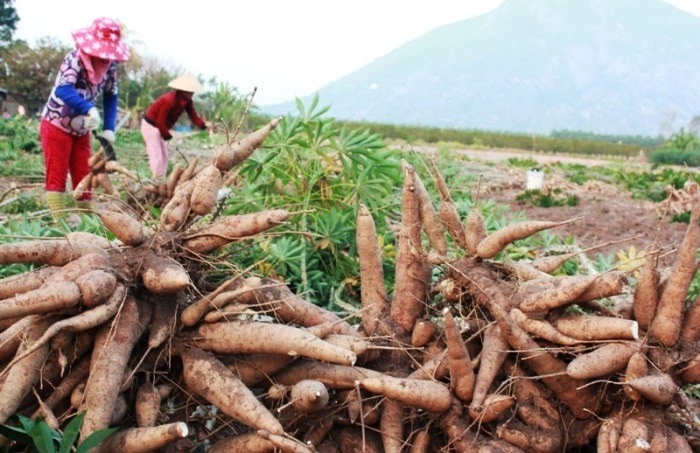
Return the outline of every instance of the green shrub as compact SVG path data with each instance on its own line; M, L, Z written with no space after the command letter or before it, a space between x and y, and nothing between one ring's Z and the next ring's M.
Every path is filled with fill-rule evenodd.
M526 202L534 206L546 208L552 207L571 206L577 206L580 201L579 197L575 195L564 193L561 189L545 190L528 190L523 193L516 196L516 200Z
M690 216L691 216L689 211L685 211L685 212L674 214L671 220L671 222L675 222L688 224L690 220Z
M576 195L575 194L573 195L567 195L565 203L566 205L571 207L578 206L580 202L580 198Z
M20 176L28 179L35 180L43 178L43 160L41 156L41 148L39 144L38 122L21 117L12 117L8 119L0 118L0 161L4 162L0 167L0 176Z
M700 167L700 151L673 149L661 149L652 152L649 157L650 161L657 164L674 165L679 165L691 167Z
M0 150L6 151L9 150L19 150L30 153L37 154L41 152L39 141L37 122L20 116L5 118L0 117L0 146Z
M567 179L577 184L582 185L587 181L592 178L591 171L587 166L580 164L570 164L566 166L564 174Z
M506 161L509 166L520 168L531 168L540 166L539 162L533 159L529 158L522 159L518 158L510 158Z

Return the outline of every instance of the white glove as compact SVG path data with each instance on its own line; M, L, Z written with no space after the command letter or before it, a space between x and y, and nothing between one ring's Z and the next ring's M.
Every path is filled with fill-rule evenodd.
M91 107L88 111L84 119L84 126L89 130L94 130L98 128L100 124L101 120L100 114L96 107Z
M115 135L114 131L110 130L104 130L100 135L112 145L115 141Z
M217 202L227 199L231 196L232 192L232 190L228 187L223 187L217 191Z

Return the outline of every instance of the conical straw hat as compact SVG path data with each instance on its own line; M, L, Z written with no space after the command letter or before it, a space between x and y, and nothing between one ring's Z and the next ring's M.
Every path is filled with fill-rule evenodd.
M168 86L174 89L194 93L203 90L202 86L194 76L190 73L186 73L186 74L174 79L168 83Z

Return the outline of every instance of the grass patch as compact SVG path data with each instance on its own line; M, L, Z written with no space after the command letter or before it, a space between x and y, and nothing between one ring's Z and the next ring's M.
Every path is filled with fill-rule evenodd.
M576 206L581 202L578 196L574 194L569 194L558 188L551 190L544 191L538 190L528 190L516 197L516 201L522 201L537 207L549 208L551 207Z

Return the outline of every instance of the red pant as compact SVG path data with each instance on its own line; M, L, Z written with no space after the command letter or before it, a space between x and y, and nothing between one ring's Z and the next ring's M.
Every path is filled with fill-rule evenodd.
M70 135L47 121L43 120L40 127L40 135L44 158L45 168L45 187L46 191L65 192L68 173L70 172L73 189L90 171L88 161L91 154L90 139L89 133L79 137ZM90 200L92 194L89 190L79 200Z

